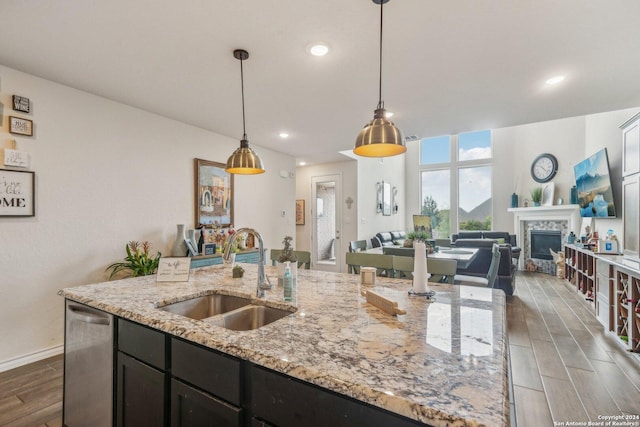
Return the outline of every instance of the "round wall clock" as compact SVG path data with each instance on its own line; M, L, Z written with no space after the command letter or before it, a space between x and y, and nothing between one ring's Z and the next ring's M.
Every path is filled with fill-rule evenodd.
M538 156L532 163L531 168L531 176L536 182L543 183L547 182L554 178L557 172L558 167L558 163L556 157L551 154L547 153L543 153Z

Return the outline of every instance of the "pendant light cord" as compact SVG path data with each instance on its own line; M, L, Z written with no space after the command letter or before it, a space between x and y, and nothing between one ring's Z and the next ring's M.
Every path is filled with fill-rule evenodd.
M243 59L240 59L241 71L241 84L242 102L242 106L243 128L243 140L247 139L245 123L245 107L244 92L244 88L243 67Z
M384 1L381 1L380 6L380 32L379 55L379 98L378 109L385 107L382 101L382 52L383 30L383 7Z

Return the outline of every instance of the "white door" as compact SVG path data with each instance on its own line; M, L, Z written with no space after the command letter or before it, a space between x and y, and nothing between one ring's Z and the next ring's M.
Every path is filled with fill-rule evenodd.
M313 268L319 270L341 272L344 254L342 253L340 235L342 214L341 209L342 191L341 174L313 177L311 181L312 190L311 194L312 202L311 206L312 232L311 256Z

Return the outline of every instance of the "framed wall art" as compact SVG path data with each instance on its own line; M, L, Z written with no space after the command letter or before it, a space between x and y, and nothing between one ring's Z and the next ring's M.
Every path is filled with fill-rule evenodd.
M225 171L226 164L194 158L195 222L196 227L203 225L207 227L211 227L216 223L223 227L227 227L233 223L233 175Z
M15 134L29 136L33 136L33 122L30 120L13 116L9 116L9 124L10 122L9 131L10 133Z
M0 216L11 217L35 216L35 173L31 171L20 171L0 169Z
M28 113L30 112L30 102L29 98L17 95L13 95L12 100L13 106L13 110Z
M303 200L296 200L296 210L295 214L296 220L296 225L305 225L305 201Z

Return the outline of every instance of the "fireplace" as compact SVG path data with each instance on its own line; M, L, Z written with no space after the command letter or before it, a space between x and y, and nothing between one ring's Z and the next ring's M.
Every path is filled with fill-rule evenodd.
M557 230L530 230L530 257L533 259L552 260L553 258L550 252L550 249L556 252L561 251L561 241L562 243L561 231Z
M514 214L514 230L517 235L517 241L522 249L522 254L519 260L519 269L524 270L525 264L530 260L543 272L550 274L555 274L556 266L552 259L535 259L531 257L530 232L533 230L560 231L561 235L560 243L565 239L569 232L573 232L579 235L580 231L581 219L578 205L554 205L552 206L545 206L521 208L511 208L507 210ZM545 255L550 253L547 248Z

